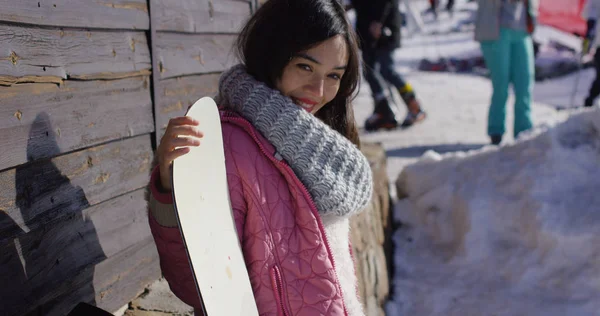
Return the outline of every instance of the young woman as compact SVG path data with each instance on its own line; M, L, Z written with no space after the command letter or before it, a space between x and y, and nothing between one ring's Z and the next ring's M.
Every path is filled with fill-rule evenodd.
M359 79L359 60L355 36L340 4L335 0L269 0L250 19L240 34L237 45L242 63L226 71L220 79L217 102L222 108L221 116L229 191L238 233L260 315L364 315L357 294L354 266L349 245L349 217L364 209L372 195L372 177L369 163L358 149L359 141L350 101L356 91ZM174 159L188 152L190 146L201 146L202 123L183 117L171 119L157 150L159 165L153 172L150 185L150 225L159 253L162 272L176 295L199 312L200 305L173 209L170 191L171 164Z
M532 93L535 78L534 51L532 39L538 8L539 0L478 0L478 8L475 29L475 40L479 41L486 65L490 72L493 89L488 119L488 131L492 144L500 144L505 130L506 105L509 85L512 83L515 96L514 113L514 136L532 127L531 111Z

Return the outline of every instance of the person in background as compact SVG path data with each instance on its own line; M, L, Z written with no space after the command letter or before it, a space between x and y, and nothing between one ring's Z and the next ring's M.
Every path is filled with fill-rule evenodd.
M429 0L430 6L430 7L428 10L428 11L433 13L435 18L437 18L437 13L438 5L440 0ZM446 4L446 10L451 14L453 13L454 1L455 0L448 0Z
M587 55L593 47L598 45L597 40L596 42L597 29L600 25L597 24L597 20L600 15L600 0L587 0L584 7L583 16L587 23L587 29L582 44L582 54ZM594 65L596 73L595 78L591 85L587 96L584 102L584 107L589 107L593 106L595 100L600 94L600 49L596 48L594 56Z
M373 181L369 162L359 149L360 144L351 102L356 93L360 77L360 58L355 34L338 0L269 0L258 9L243 28L236 43L241 63L225 71L220 77L218 95L215 100L221 110L221 124L229 195L237 231L259 315L302 315L365 316L356 289L357 280L349 241L349 218L362 211L370 202L373 190ZM202 123L185 116L171 119L156 151L158 166L153 170L149 186L149 223L159 255L161 270L173 293L186 303L194 307L197 315L202 315L200 302L176 218L171 191L171 166L174 159L188 153L191 147L202 146Z
M375 105L373 113L365 122L365 130L370 131L381 129L392 129L397 127L398 123L392 110L385 92L384 85L379 76L396 88L407 107L408 113L400 126L408 127L426 118L426 114L422 109L413 88L394 68L393 51L400 47L401 41L400 27L402 23L399 10L399 0L351 0L351 4L356 12L356 28L361 44L362 55L364 62L364 76L370 86Z
M538 0L478 0L478 7L475 25L475 40L479 41L485 62L490 74L493 90L489 111L487 132L493 144L497 145L501 143L505 129L506 107L509 86L511 83L515 94L514 113L514 136L517 137L520 133L529 129L533 126L531 115L532 93L535 75L534 54L532 36L536 23L538 8Z

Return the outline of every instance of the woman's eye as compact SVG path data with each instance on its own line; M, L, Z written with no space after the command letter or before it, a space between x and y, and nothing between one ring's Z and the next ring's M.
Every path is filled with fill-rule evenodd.
M311 69L309 65L303 64L297 64L297 67L303 70L310 71L311 71Z
M330 74L329 77L336 80L340 80L341 79L341 75L337 74L333 73L335 74Z

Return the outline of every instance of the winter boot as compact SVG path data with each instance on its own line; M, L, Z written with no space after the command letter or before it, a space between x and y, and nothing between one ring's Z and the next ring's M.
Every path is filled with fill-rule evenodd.
M407 83L405 86L399 89L399 93L406 105L408 110L408 113L402 124L402 127L408 127L412 125L425 119L426 118L426 114L422 109L419 103L416 98L414 91L411 85Z
M426 114L424 111L420 110L419 111L415 113L409 112L401 125L403 128L409 127L425 119L426 118Z
M386 129L388 130L396 128L398 126L398 122L396 121L395 116L391 109L387 98L384 98L376 103L374 112L365 122L365 130L370 131L375 131L379 129Z
M502 135L492 135L490 136L491 140L491 144L494 145L499 145L502 141Z

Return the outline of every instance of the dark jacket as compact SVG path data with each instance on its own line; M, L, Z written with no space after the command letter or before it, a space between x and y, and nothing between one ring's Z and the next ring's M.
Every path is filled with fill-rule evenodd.
M399 10L399 0L351 0L352 5L355 9L356 13L356 29L361 42L361 46L364 50L367 47L372 47L375 40L370 34L369 29L371 22L376 21L381 21L387 4L388 8L387 18L383 22L384 28L388 27L391 32L391 36L387 37L384 35L376 42L377 47L392 49L399 48L401 44L401 37L400 30L402 22Z

